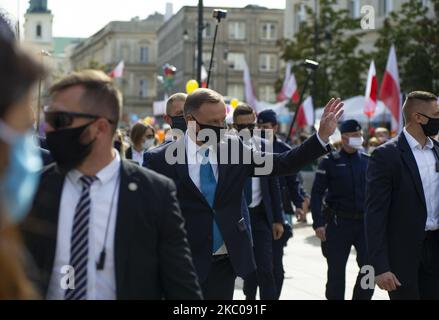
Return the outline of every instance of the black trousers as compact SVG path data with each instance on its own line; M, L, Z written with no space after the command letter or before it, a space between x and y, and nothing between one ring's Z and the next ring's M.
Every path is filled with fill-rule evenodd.
M213 256L213 261L209 273L208 277L205 282L201 284L204 300L233 300L234 290L236 275L228 255L220 255L218 256Z
M426 236L423 243L420 263L417 276L417 281L412 285L407 286L403 284L398 290L389 293L390 300L439 300L439 230L431 232L426 232Z
M345 219L339 218L335 221L331 221L328 225L326 231L326 242L322 242L322 251L327 260L328 268L326 290L326 298L329 300L345 300L345 288L346 266L352 246L354 246L357 252L357 263L360 268L367 264L366 248L364 234L364 223L360 220ZM370 289L361 289L361 280L363 275L359 271L352 298L354 300L371 300L374 291Z
M277 292L275 282L273 264L273 232L271 226L268 225L264 206L261 202L261 205L250 210L250 214L252 229L252 233L254 245L254 253L257 270L244 279L244 286L243 290L247 300L255 300L257 288L259 285L260 291L260 300L275 300L277 297Z

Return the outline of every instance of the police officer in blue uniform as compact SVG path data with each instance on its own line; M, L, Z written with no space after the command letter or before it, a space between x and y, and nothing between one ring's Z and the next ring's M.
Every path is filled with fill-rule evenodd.
M293 234L292 229L292 225L289 223L286 215L294 216L294 210L291 204L292 202L296 209L296 213L300 211L303 216L303 210L302 210L304 199L304 191L297 175L290 175L292 176L278 177L280 187L282 204L284 227L284 235L279 239L273 241L273 267L277 293L275 298L279 299L281 294L284 278L284 272L283 262L284 248ZM262 130L273 130L274 135L273 140L273 153L282 153L291 149L291 147L275 135L278 130L277 114L272 110L268 109L259 113L257 118L258 128Z
M364 140L360 124L354 120L348 120L343 122L339 128L342 136L342 151L334 152L324 158L319 165L312 189L311 200L311 208L313 219L313 228L322 242L322 251L327 260L328 267L326 291L327 300L344 300L345 294L345 269L352 245L356 248L357 256L357 262L360 268L367 264L363 217L365 201L366 170L368 163L369 155L361 151ZM362 275L359 271L353 294L353 300L370 300L373 294L373 289L362 288L361 281Z

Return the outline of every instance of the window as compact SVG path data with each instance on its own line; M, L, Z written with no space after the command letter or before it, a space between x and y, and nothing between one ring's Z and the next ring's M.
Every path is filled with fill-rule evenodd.
M261 54L260 56L260 60L259 64L260 68L259 67L260 71L267 72L273 72L277 70L277 55L275 54Z
M379 16L387 16L393 9L393 0L378 0L378 4L379 6L378 8Z
M244 99L244 86L241 84L229 84L227 87L227 96L238 99L238 100L243 101Z
M262 101L271 103L276 101L276 96L274 86L270 85L263 85L259 87L259 99Z
M147 80L143 79L141 79L139 85L140 85L139 96L143 98L148 97L148 84Z
M228 57L227 59L229 68L233 70L244 70L245 56L245 54L243 53L230 52L229 54L228 52Z
M41 38L42 36L42 28L41 24L38 24L36 27L36 36L37 38Z
M246 32L245 28L246 26L244 22L230 22L228 26L229 26L229 37L230 39L241 40L245 39L245 32Z
M358 0L348 0L348 9L350 16L352 19L356 19L360 18L360 1Z
M143 64L147 64L149 61L149 48L147 47L141 47L140 50L140 62Z
M300 31L301 26L303 22L305 22L306 13L305 12L305 6L302 4L296 4L294 8L294 32L297 33Z
M202 36L206 39L211 38L213 37L212 30L212 25L209 23L205 22L204 25Z
M277 40L277 31L276 24L274 23L264 23L262 24L261 33L261 39L266 40Z

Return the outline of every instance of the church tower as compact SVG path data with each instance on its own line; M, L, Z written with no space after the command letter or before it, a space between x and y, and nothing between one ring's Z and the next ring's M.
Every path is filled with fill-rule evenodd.
M53 16L51 12L47 6L47 0L29 0L29 7L25 15L24 32L24 40L31 45L39 49L48 51L52 51L52 44L53 40L52 33Z

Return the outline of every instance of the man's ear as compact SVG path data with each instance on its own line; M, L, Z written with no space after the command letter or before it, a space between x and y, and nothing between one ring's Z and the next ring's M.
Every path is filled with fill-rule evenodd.
M171 117L165 114L163 117L164 121L172 127L173 123L172 125L172 121Z

